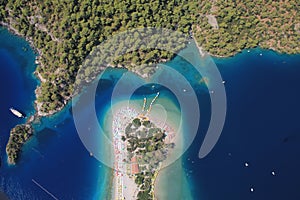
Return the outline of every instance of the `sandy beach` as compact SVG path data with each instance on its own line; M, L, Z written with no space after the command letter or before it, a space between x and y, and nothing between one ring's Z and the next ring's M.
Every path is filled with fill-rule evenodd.
M113 168L113 179L111 189L111 195L112 199L133 199L137 199L138 188L131 173L131 165L125 163L124 161L127 156L126 144L121 140L121 136L124 135L126 125L130 123L135 118L142 113L143 103L143 99L135 99L137 100L124 101L120 101L112 105L108 111L105 120L106 128L111 134L111 138L113 145L113 154L114 159ZM173 162L175 158L176 161L176 155L182 151L182 139L180 131L181 130L180 123L180 110L172 102L172 101L166 98L158 98L156 102L153 105L151 110L148 114L150 121L160 128L166 130L167 137L165 138L166 143L175 143L175 148L168 154L168 158L161 164L161 169ZM163 191L158 189L154 188L154 193L160 195ZM157 176L157 180L160 180L161 173L164 173L164 170L160 170ZM151 102L147 102L148 107ZM154 181L156 186L158 181Z
M121 200L122 199L135 199L138 191L137 185L135 184L133 179L128 172L130 166L123 161L127 156L127 151L126 151L124 142L121 140L121 136L124 134L126 125L136 117L137 117L142 107L142 103L134 102L130 101L130 105L125 101L120 101L120 102L113 104L107 112L105 122L106 126L105 129L111 133L111 138L113 145L113 179L111 187L110 186L111 199Z

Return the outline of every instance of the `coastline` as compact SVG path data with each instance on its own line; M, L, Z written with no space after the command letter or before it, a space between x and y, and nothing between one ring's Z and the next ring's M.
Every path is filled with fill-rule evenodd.
M240 49L241 50L236 51L229 55L225 56L214 54L211 53L207 51L201 46L199 44L197 40L195 39L194 34L192 31L192 37L198 49L200 56L203 57L207 54L213 57L213 58L222 59L231 58L239 54L243 53L243 51L248 51L248 52L254 49L254 50L257 49L269 51L273 51L280 55L297 55L297 53L289 53L281 51L272 46L266 47L267 46L262 46L258 44L256 47Z
M34 115L33 115L29 118L27 122L30 123L34 121L35 117L50 116L50 117L54 114L60 112L59 113L60 116L61 112L58 111L63 111L63 113L66 109L66 105L62 104L59 105L61 106L57 109L59 110L53 110L53 113L46 111L45 113L41 112L40 113L37 111L41 110L41 104L39 105L37 101L33 101L32 104L34 104ZM172 166L169 167L159 170L160 171L155 174L159 175L153 180L155 180L155 184L158 184L156 187L157 189L164 188L163 185L160 188L159 185L161 183L166 182L163 176L165 174L167 175L164 177L172 177L172 175L168 174L170 169L171 172ZM234 57L239 54L242 54L243 49L235 49L238 51L234 52L232 53L234 54L227 56L221 56L210 54L208 55L210 55L221 60L222 59L230 58ZM36 76L41 82L46 81L47 81L47 75L44 75L45 78L46 76L46 79L42 79L44 78L40 75L44 73L39 74L38 70L36 70L34 75L32 76ZM109 175L110 179L109 180L111 181L107 181L107 183L111 184L111 185L115 184L113 182L113 175L114 171L111 171ZM198 44L195 37L195 41L199 51L202 56L203 53L203 48L200 46ZM226 81L228 80L229 86L228 84L228 91L231 86L230 85L231 84L235 86L237 86L233 83L234 81L229 78L227 78ZM199 192L198 191L195 193L199 193L194 197L200 198L201 192L200 193L201 187L201 180L199 185L198 186ZM265 50L272 50L279 54L284 54L286 53L281 53L272 47L268 48L265 48ZM178 161L179 165L184 162L185 163L187 162L183 159L179 159ZM200 181L199 177L200 177L201 179L201 175L198 177L196 173L192 175L196 177L194 178L197 179L198 178ZM198 169L200 169L200 173L205 173L205 169L199 168ZM183 181L185 173L181 174L183 175L177 175L178 177L182 177L182 179ZM36 59L37 63L36 64L42 65L42 63L39 63L38 60L39 59L37 55ZM171 190L163 190L161 192L165 194L166 193L170 191ZM160 192L161 191L157 191L157 193L155 196L161 195L160 194ZM178 172L182 172L182 169L178 167ZM36 94L35 97L36 99L38 96L43 96L39 94ZM217 181L220 182L225 179L219 177L220 181ZM224 190L228 191L228 187L227 189L225 184ZM287 174L282 171L278 174ZM37 51L31 44L29 41L31 47ZM287 163L291 163L292 160L291 159L287 160L290 161ZM25 38L21 35L15 34L17 35L23 38ZM206 168L208 168L211 170L212 170L211 166L210 166ZM182 184L178 184L179 189L180 188ZM19 29L22 34L23 29ZM67 100L67 98L66 97L66 101L69 101L72 97ZM287 138L286 137L283 133L283 138ZM47 51L43 51L45 56L45 53L47 53ZM12 32L15 30L11 30L9 29L10 32ZM28 144L28 143L24 145L25 148ZM254 49L258 49L261 47L257 47ZM44 69L47 69L47 65L46 65ZM29 153L28 156L32 155L33 154ZM20 155L21 160L22 159L22 155ZM44 60L44 63L48 62ZM230 174L229 170L227 174ZM110 195L108 198L112 198ZM177 163L177 162L173 164L176 165ZM259 189L260 188L257 188L257 192ZM205 43L201 43L204 45L205 45ZM257 91L254 95L258 93ZM201 165L197 166L198 167L202 166ZM39 168L42 169L42 166ZM289 93L293 93L293 91ZM283 132L287 132L289 131L285 131ZM276 170L276 174L277 176L277 172ZM35 89L38 89L38 85L37 88ZM207 185L204 186L208 187ZM26 41L28 41L27 38ZM36 41L35 38L34 41ZM60 67L59 64L58 67ZM142 75L140 74L139 74L140 76ZM242 76L239 77L242 78ZM278 81L279 83L281 82L279 81ZM252 83L250 82L249 82L250 84ZM38 90L35 91L38 92ZM101 141L98 142L101 143ZM26 159L23 160L26 161ZM184 165L185 167L187 166L185 165ZM198 168L194 167L195 168L197 169ZM94 180L92 179L91 179L92 181ZM222 184L224 184L223 181ZM68 194L67 191L66 194ZM220 193L220 194L224 195L221 193ZM11 24L14 25L16 24ZM252 47L251 50L252 52ZM230 77L232 76L227 76ZM275 135L277 134L272 134ZM26 164L28 163L27 161ZM65 189L60 189L63 190ZM17 27L16 25L15 27ZM201 44L200 42L199 44ZM219 50L221 50L220 48ZM262 50L264 50L263 48ZM259 57L258 55L257 57ZM236 89L235 91L237 91ZM287 134L289 134L288 132ZM238 157L237 155L236 157ZM215 172L214 174L216 174ZM105 186L104 188L106 188ZM209 51L209 48L208 49ZM40 58L41 60L41 57ZM251 114L251 111L250 112ZM57 158L56 159L57 161ZM55 160L54 161L55 163ZM172 180L173 182L173 179ZM51 191L51 188L50 189Z
M165 172L161 171L160 174ZM158 182L160 181L158 180L157 180Z
M123 115L130 114L126 112L129 107L133 110L137 111L139 106L139 104L132 104L128 105L126 101L122 101L114 104L107 110L105 115L104 124L107 125L103 128L109 133L109 137L114 145L115 138L118 135L114 135L113 130L117 128L118 127L113 127L114 120L116 115L121 114L118 112L124 112ZM121 190L126 190L123 186L123 181L121 177L120 176L124 177L128 175L123 171L126 169L118 167L115 162L116 157L115 153L112 152L113 155L109 155L114 159L113 163L114 167L111 171L110 176L110 182L106 194L107 194L106 199L120 199L116 197L118 194L118 189ZM126 117L126 121L124 120L125 116L123 116L122 123L130 122L128 121L132 118L127 116ZM133 190L134 186L134 182L129 185L131 185L130 189ZM138 114L137 112L135 113L131 113L132 117ZM116 147L115 145L114 151L116 151ZM122 128L122 124L119 128L118 129ZM127 182L129 178L127 176Z
M22 34L16 29L13 27L8 23L1 21L0 22L0 26L2 26L6 28L7 28L8 31L15 35L23 38L29 43L31 47L38 55L36 58L36 60L38 60L38 56L43 54L42 53L41 50L37 49L34 45L33 40L31 38L27 37Z
M162 97L162 98L158 98L157 103L153 105L152 110L149 115L149 119L159 127L161 128L165 128L168 130L173 129L177 134L182 132L177 131L179 128L179 123L180 112L172 102L169 102L172 100ZM122 184L122 192L127 195L127 199L131 195L136 195L138 190L134 186L135 184L130 176L126 177L126 173L121 169L117 170L112 170L110 186L108 188L108 198L115 199L119 199L115 197L118 194L117 189L121 190L119 189ZM143 99L135 99L130 101L128 105L126 101L119 100L121 101L115 103L110 107L106 113L105 120L106 125L105 130L110 132L110 136L113 128L109 126L112 125L115 116L120 112L126 113L130 109L134 110L136 116L141 111L143 103ZM161 176L165 173L163 163L160 168L157 172L156 172L152 181L153 192L154 198L164 190L156 188ZM183 137L178 136L168 140L174 142L178 148L182 147L183 141ZM167 115L162 114L162 111L162 105L166 109ZM173 154L176 156L178 152L171 150L170 153L171 158ZM166 120L159 124L161 117L167 117ZM128 194L128 191L126 191L126 188L131 188L132 192ZM124 177L125 181L122 182L118 175ZM134 118L133 114L129 119L121 122L127 123L126 122L130 119ZM112 157L116 158L116 154ZM127 118L130 115L126 115ZM113 137L111 141L114 141ZM169 152L168 157L169 159ZM161 112L158 111L161 110Z
M168 106L168 118L166 122L166 127L172 127L176 133L173 141L175 144L175 148L169 154L167 160L163 161L162 165L158 171L154 181L154 199L168 199L171 196L176 199L177 198L192 199L190 195L189 185L188 181L184 178L184 170L182 166L182 160L181 156L177 159L178 155L183 155L184 145L184 132L183 125L180 119L181 115L179 108L175 104L169 103L169 100L161 98L162 99L158 99L157 103ZM157 111L161 108L158 106L156 112L151 112L150 114L155 121L161 118L162 114ZM175 185L170 184L172 181Z
M38 58L42 55L42 51L34 46L33 40L31 38L27 37L22 34L8 23L1 21L0 22L0 26L2 26L8 30L8 31L17 36L25 39L30 45L30 46L37 55L36 56L35 60L35 64L38 65L44 66L40 59ZM67 103L64 105L48 112L46 113L42 112L40 108L41 108L42 103L37 102L37 100L40 94L39 93L40 87L39 84L35 90L35 99L34 103L35 111L36 111L34 115L35 118L43 117L52 115L60 111L64 108ZM38 81L42 83L46 81L36 69L33 74ZM69 101L71 97L69 99L65 99L65 102Z
M42 87L38 86L35 91L36 98L34 102L36 110L35 117L41 117L50 116L62 110L68 103L73 96L74 95L68 96L69 97L64 99L64 104L54 109L47 112L43 112L41 111L41 107L43 103L38 102L37 100L40 94L40 92L39 92L41 88ZM22 34L16 29L6 22L0 21L0 26L2 26L8 29L11 33L23 38L29 43L31 47L37 54L35 61L35 64L39 65L44 66L44 65L39 58L42 54L42 51L34 46L32 38L27 37ZM212 54L206 51L205 50L204 48L200 46L194 36L194 34L192 31L192 37L196 45L201 56L204 56L206 53L211 56L217 58L229 58L235 56L235 55L240 53L244 50L248 50L246 49L242 49L241 51L237 51L233 53L234 54L228 56L224 56ZM46 79L42 77L40 73L36 70L35 69L34 74L35 76L39 82L43 83L47 81ZM286 54L281 52L273 47L267 48L263 48L259 46L255 47L268 50L272 50L279 53L280 54ZM139 76L143 78L144 78L149 76L146 74L142 74L138 71L134 69L133 72ZM161 62L165 62L168 60L161 60Z
M33 104L34 110L31 114L27 116L27 120L22 124L17 125L12 129L10 130L12 131L17 127L31 127L30 131L27 131L27 129L22 130L24 131L30 136L34 135L34 129L32 128L34 123L35 122L41 120L39 119L46 116L50 116L60 111L64 108L67 103L69 99L64 101L65 103L66 104L54 110L47 113L40 112L40 108L42 103L38 103L37 100L39 96L40 83L46 81L38 72L36 69L33 72L33 76L34 78L37 82L37 86L34 91L35 95L35 99ZM1 21L0 22L0 26L8 30L11 34L21 38L28 42L30 47L33 51L35 55L35 62L33 62L37 65L43 65L39 58L42 54L41 50L37 49L34 45L32 39L28 37L26 37L8 23ZM14 159L14 160L11 158L7 160L8 164L13 165L15 165L20 156L19 153L25 143L26 143L32 138L27 138L26 140L22 140L18 145L18 148L15 149L17 153ZM11 143L9 142L8 141L6 148L7 149L12 149L7 146ZM10 140L12 136L13 138L13 134L10 134Z
M20 69L26 78L26 82L21 82L22 86L28 85L23 89L27 92L27 88L30 95L29 97L30 103L25 103L29 106L24 105L23 102L14 101L14 100L10 102L10 107L16 106L22 114L22 116L18 116L16 113L12 113L17 116L15 123L10 127L9 132L9 137L7 142L5 145L5 151L7 155L7 165L15 165L21 155L21 153L24 144L31 140L34 130L32 126L32 122L34 121L35 107L34 103L35 95L34 90L37 85L37 80L33 73L35 71L35 67L34 62L36 58L36 52L33 48L31 43L24 39L16 30L4 23L0 21L0 27L3 32L4 39L8 41L3 41L4 49L13 55L21 56L19 61L18 59L18 70ZM14 45L17 45L15 49L14 50ZM24 98L27 96L24 93ZM15 77L18 77L17 73ZM13 82L18 82L17 80ZM22 93L20 91L20 96ZM26 101L28 99L23 99ZM22 81L22 77L20 80Z

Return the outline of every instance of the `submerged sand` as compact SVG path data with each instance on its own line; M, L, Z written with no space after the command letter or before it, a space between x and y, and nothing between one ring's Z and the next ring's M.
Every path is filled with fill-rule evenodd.
M184 175L184 171L181 165L181 159L178 159L183 151L183 136L181 124L181 118L180 111L174 103L169 99L165 97L159 97L152 107L152 109L148 115L149 119L157 126L166 130L167 133L172 133L172 136L168 134L167 141L175 143L175 149L170 152L166 161L164 161L156 179L154 191L156 199L175 199L181 196L186 198L183 199L189 199L189 190L183 188L188 188L188 183L185 179ZM114 137L116 137L116 128L114 124L114 120L121 120L123 124L128 122L142 112L143 103L143 99L134 99L136 100L124 101L121 100L113 104L107 112L104 119L105 131L110 133L110 137L114 142ZM126 199L136 199L137 191L137 187L132 178L126 174L125 168L120 167L123 169L114 170L113 175L113 183L110 188L112 196L112 199L119 199L120 191ZM119 155L114 155L113 158L118 159ZM175 183L174 185L170 184L170 180ZM130 109L131 114L126 113ZM151 102L147 102L148 106ZM170 192L175 190L177 192ZM122 124L119 129L123 126L125 128Z
M181 118L181 113L177 106L173 102L165 98L163 98L158 100L157 104L160 104L161 106L159 106L151 112L152 119L160 119L163 115L162 110L161 112L161 107L165 107L167 116L166 121L167 126L172 127L174 130L176 135L173 141L175 144L175 149L168 154L167 160L163 163L162 167L159 172L157 178L155 182L155 199L172 200L179 200L184 199L188 200L192 198L189 185L184 170L182 166L182 160L180 157L184 152L185 148L184 143L184 131L183 122Z

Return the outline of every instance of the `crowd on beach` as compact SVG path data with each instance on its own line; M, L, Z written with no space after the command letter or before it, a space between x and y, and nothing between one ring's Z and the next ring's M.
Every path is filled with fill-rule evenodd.
M136 186L133 180L128 177L128 165L124 161L127 157L127 153L124 142L121 139L125 132L125 128L134 118L138 116L138 112L134 109L128 106L118 110L113 116L112 124L114 152L115 159L114 164L114 191L113 193L114 199L119 199L121 200L125 198L130 200L135 194L136 190L132 189Z
M137 111L134 106L125 106L120 108L114 112L112 120L112 126L114 157L114 179L112 195L113 193L113 199L121 199L119 200L128 199L136 199L139 189L137 185L131 175L135 174L132 171L134 164L126 161L128 157L128 153L126 147L126 143L122 139L125 133L125 128L136 118L142 116L151 118L151 121L159 127L165 130L166 137L165 140L166 143L173 143L176 135L174 129L167 124L166 122L159 120L159 116L148 115L150 114L142 110L142 113ZM152 180L152 184L154 184L155 176L154 180Z

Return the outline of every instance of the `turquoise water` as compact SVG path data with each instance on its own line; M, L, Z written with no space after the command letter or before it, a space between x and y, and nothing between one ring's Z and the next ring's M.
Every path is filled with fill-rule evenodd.
M186 78L195 92L201 113L197 135L192 144L181 158L185 176L188 180L188 189L194 199L228 199L232 200L249 199L300 199L300 194L298 190L300 175L299 169L300 143L299 133L300 129L299 122L300 82L300 55L291 56L278 54L272 51L254 49L249 52L245 51L231 58L214 60L224 80L227 98L227 115L223 132L217 144L211 153L203 159L199 159L198 153L209 124L211 103L208 90L215 87L214 82L210 82L209 89L199 82L202 77L195 74L194 68L179 56L167 64L178 71ZM28 116L34 112L33 107L34 92L37 82L32 73L35 69L34 60L35 54L25 41L8 33L5 29L0 29L0 63L1 67L0 102L0 154L1 158L0 179L0 191L4 192L12 199L51 199L51 197L36 185L32 180L36 181L59 199L102 199L108 186L109 174L109 169L92 157L80 140L73 119L71 105L67 106L63 111L49 118L43 118L40 124L35 125L36 133L32 140L25 147L18 165L13 167L7 165L6 161L5 148L11 128L24 121L16 118L7 110L12 106L24 111ZM101 84L97 89L95 103L98 118L101 124L105 113L110 105L113 91L121 77L126 71L118 69L106 72ZM157 84L152 88L153 83L137 89L131 98L137 99L142 97L146 94L151 96L160 91L162 96L169 97L180 109L182 107L170 90ZM186 85L171 76L167 80L178 90L184 89ZM198 122L190 120L185 120L184 133L187 141L191 136L189 126ZM130 84L145 83L141 79L131 74L126 80ZM84 119L89 119L89 106L80 110L80 116ZM202 63L192 52L188 52L191 58L198 64ZM189 119L191 112L181 112L185 119ZM94 144L98 150L102 148L101 143L95 140ZM124 98L124 94L118 94L117 100ZM245 161L251 164L247 169L244 165ZM251 187L255 189L254 193L249 191ZM275 176L271 175L272 170L276 172ZM158 75L154 80L160 80ZM210 74L207 68L206 75Z

